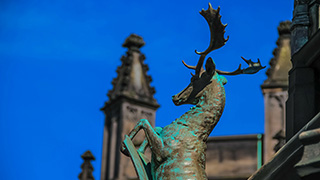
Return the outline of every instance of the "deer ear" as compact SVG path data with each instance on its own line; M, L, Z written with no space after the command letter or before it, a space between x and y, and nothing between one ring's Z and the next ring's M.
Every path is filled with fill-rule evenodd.
M206 62L205 66L207 74L211 76L213 76L215 72L215 65L211 57L209 57Z

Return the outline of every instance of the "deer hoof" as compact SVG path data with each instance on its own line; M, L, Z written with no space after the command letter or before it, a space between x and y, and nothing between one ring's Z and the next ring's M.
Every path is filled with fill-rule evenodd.
M127 148L126 148L124 143L122 143L120 150L124 155L129 156L129 152Z

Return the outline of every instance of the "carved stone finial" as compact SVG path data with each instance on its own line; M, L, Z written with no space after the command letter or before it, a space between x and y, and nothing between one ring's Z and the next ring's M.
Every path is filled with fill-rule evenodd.
M149 69L148 65L144 63L145 58L144 54L140 52L139 48L141 48L145 43L142 37L135 34L132 34L127 38L122 46L128 48L127 54L121 57L122 65L118 67L117 72L118 76L112 80L113 89L108 92L109 101L107 103L114 102L117 98L122 97L128 98L132 100L150 104L156 108L159 106L153 95L155 94L155 89L149 84L152 82L152 78L147 73L148 69ZM101 109L104 110L107 104Z
M309 29L310 23L309 16L308 3L307 5L308 0L296 0L295 3L293 14L291 29L291 53L292 55L299 51L300 48L308 41L309 37Z
M291 56L290 39L291 35L290 32L291 22L289 21L284 21L279 23L278 29L279 37L276 43L277 47L273 50L273 53L274 57L270 60L269 65L270 63L270 67L265 74L269 77L268 78L262 85L262 89L267 88L285 88L285 90L288 86L288 72L291 68L291 60L290 62Z
M131 34L125 41L122 46L125 47L130 48L128 49L139 51L140 48L145 45L145 43L142 37L137 35L138 34Z
M87 160L95 160L95 159L90 150L86 151L82 156L81 154L82 159Z
M81 165L82 171L79 175L79 177L78 175L79 180L94 180L93 174L92 173L94 169L90 161L95 159L91 152L89 150L87 151L82 155L81 156L81 157L84 161L85 162Z
M280 22L280 25L278 27L278 32L280 36L286 34L290 35L290 31L291 21L287 20L287 21Z

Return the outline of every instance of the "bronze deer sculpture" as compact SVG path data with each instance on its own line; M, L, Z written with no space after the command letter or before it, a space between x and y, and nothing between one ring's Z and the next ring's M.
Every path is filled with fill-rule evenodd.
M179 118L163 128L153 128L146 119L141 119L134 128L128 135L131 140L141 129L144 130L146 138L138 150L143 153L148 145L152 151L151 170L151 175L150 179L160 180L165 179L195 179L199 180L207 179L205 171L205 163L206 157L205 152L207 147L206 142L209 135L221 117L225 104L225 93L224 86L227 81L222 75L254 74L263 68L259 60L255 63L250 60L243 59L250 67L241 70L241 64L238 69L232 72L226 72L216 69L215 64L210 57L206 61L204 70L203 65L205 58L210 52L223 46L228 39L224 38L225 29L226 25L221 24L220 6L217 10L213 9L209 2L209 9L200 11L200 14L205 18L209 25L211 34L210 46L203 52L195 51L200 57L196 66L190 66L182 61L187 68L196 70L194 75L192 75L191 82L186 88L179 93L173 96L172 99L175 105L190 104L196 105ZM120 149L124 154L129 155L124 143Z

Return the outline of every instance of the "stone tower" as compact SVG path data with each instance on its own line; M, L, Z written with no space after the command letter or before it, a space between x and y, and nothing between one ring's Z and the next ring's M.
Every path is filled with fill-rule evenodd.
M137 177L130 159L120 153L120 147L124 135L129 133L140 119L148 119L151 124L154 125L156 111L159 106L154 97L155 89L149 85L153 78L147 75L148 67L144 62L145 56L140 51L140 49L145 43L141 37L135 34L131 34L125 41L122 46L128 48L128 50L125 55L121 57L122 65L117 68L117 72L118 76L112 80L113 89L108 92L109 99L101 109L106 115L105 121L103 143L103 149L101 171L101 180L113 180L132 179ZM142 131L140 135L140 132L135 139L134 144L137 145L141 144L144 136Z
M285 107L288 96L288 73L291 68L291 62L290 33L290 29L291 21L285 21L281 22L278 28L279 37L276 43L277 45L273 52L274 57L270 61L270 67L266 73L268 77L261 86L264 97L265 113L265 124L264 147L264 159L266 163L274 154L285 142L285 123L286 107Z
M294 7L291 30L291 38L292 60L293 67L290 71L289 87L289 97L287 103L287 111L286 115L287 119L286 124L286 139L287 141L292 137L316 115L320 110L320 92L319 69L318 55L317 55L319 48L318 40L320 28L320 0L294 0Z

